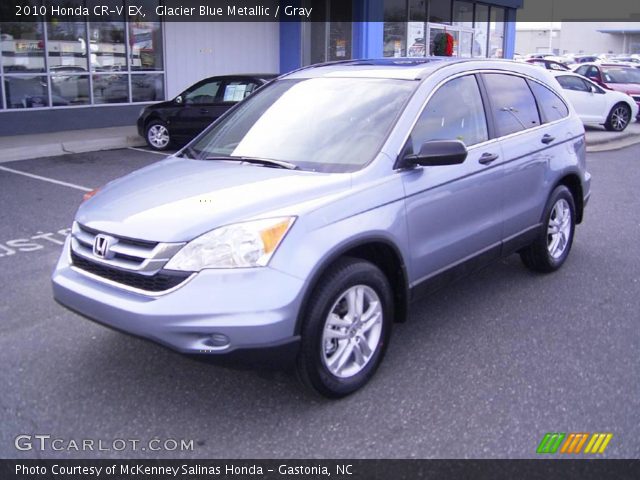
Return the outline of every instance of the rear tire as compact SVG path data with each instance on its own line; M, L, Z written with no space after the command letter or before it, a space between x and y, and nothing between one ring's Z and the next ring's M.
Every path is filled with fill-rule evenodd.
M157 151L164 151L170 147L172 140L168 126L163 122L159 120L152 120L147 125L145 129L145 139L149 147Z
M612 109L604 125L606 130L610 131L621 132L625 130L631 121L631 108L624 103L617 103Z
M560 268L566 260L571 250L575 228L575 202L572 194L566 186L560 185L554 189L549 198L545 210L539 236L531 245L521 250L520 255L525 266L534 271L546 273L552 272Z
M306 387L328 398L341 398L354 392L366 384L374 374L383 359L390 336L393 313L393 299L390 285L386 277L379 268L367 261L346 257L337 261L323 276L314 290L303 320L301 346L296 365L298 377Z

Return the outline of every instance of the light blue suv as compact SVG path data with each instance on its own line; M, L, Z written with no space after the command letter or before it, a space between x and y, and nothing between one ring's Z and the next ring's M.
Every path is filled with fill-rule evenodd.
M70 309L110 327L158 342L180 352L216 358L247 357L290 359L304 383L327 397L342 397L368 382L384 356L394 322L404 321L413 299L503 256L518 252L527 268L548 273L562 266L570 252L575 225L581 222L590 191L590 175L586 172L584 127L547 71L522 63L483 60L391 59L340 62L309 67L278 78L225 114L178 154L109 183L81 206L53 276L54 299Z

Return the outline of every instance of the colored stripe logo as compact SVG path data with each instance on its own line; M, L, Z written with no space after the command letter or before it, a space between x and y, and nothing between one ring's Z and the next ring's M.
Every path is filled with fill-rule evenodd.
M612 433L564 433L553 432L545 434L536 451L539 454L553 454L557 453L566 454L577 454L581 453L588 454L600 454L604 453L613 435Z

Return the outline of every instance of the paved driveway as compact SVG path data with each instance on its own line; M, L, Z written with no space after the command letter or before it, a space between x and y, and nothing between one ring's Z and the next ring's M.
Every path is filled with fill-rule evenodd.
M84 191L162 157L131 149L0 164L36 177L0 169L0 365L0 457L108 458L155 457L384 457L532 457L545 432L613 432L606 457L640 457L640 173L640 146L614 152L588 155L594 190L584 224L578 228L573 252L563 270L547 277L529 273L515 255L414 305L409 322L396 326L387 357L376 377L365 389L339 402L323 401L301 392L294 378L286 373L231 369L198 363L153 344L108 330L60 308L51 298L49 275L60 252L60 246ZM63 440L64 451L16 451L13 440L19 434L47 434ZM141 449L152 439L193 440L192 449L154 452ZM86 439L100 440L111 450L75 452L68 443ZM141 440L137 450L114 451L114 439Z

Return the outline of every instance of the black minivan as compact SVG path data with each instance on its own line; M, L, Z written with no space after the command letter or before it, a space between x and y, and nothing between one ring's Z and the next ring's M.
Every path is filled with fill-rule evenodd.
M231 107L277 76L276 74L256 74L246 75L239 75L217 76L207 78L196 83L171 100L147 106L141 112L137 121L138 132L152 149L162 151L173 145L179 145L187 142L192 139Z

